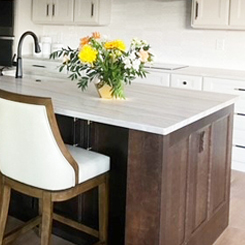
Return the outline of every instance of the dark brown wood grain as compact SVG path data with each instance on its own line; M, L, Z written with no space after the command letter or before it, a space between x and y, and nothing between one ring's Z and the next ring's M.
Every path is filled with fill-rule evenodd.
M148 244L150 240L152 245L159 244L160 208L159 204L161 197L162 162L162 151L163 147L162 136L159 135L146 133L138 131L130 130L129 135L129 152L128 159L129 157L127 172L127 187L126 220L126 239L125 244L136 245L141 244L141 245Z

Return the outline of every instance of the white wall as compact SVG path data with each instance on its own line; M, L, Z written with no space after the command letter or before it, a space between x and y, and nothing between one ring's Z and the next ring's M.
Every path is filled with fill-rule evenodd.
M186 64L187 65L245 70L245 31L204 30L191 29L190 25L191 5L191 0L113 0L111 25L103 27L63 26L45 25L43 26L33 25L30 19L31 14L30 12L31 0L20 0L18 6L18 11L22 16L18 21L18 33L27 29L35 29L39 35L47 35L52 37L54 42L60 42L75 48L78 46L80 38L88 35L94 31L98 31L111 37L123 39L127 44L134 37L145 39L151 44L157 57L157 61L168 63ZM216 50L216 40L225 39L225 50ZM26 53L31 51L26 48Z
M15 18L14 33L15 37L14 48L14 53L17 53L17 44L20 37L25 31L29 31L29 30L33 31L38 34L42 32L43 27L41 26L35 25L31 20L31 15L32 1L30 0L16 0L15 3ZM28 53L32 52L33 42L32 37L27 36L23 43L23 53Z

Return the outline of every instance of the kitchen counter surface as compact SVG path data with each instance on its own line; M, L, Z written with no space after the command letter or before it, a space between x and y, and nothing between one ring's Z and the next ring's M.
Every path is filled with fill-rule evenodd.
M237 97L232 95L219 94L169 88L139 84L134 84L126 87L126 100L112 100L100 99L92 83L87 91L81 92L77 87L75 82L65 79L44 78L40 82L36 82L34 78L27 76L19 80L9 76L2 76L0 79L0 89L31 95L51 97L53 101L55 112L58 114L75 117L116 126L124 127L157 134L165 135L192 123L198 120L232 104L236 101Z
M178 74L195 75L207 77L213 77L226 79L230 79L241 80L245 81L245 71L241 70L235 70L223 69L211 68L201 67L197 67L189 66L191 67L187 67L176 70L175 70L172 72Z

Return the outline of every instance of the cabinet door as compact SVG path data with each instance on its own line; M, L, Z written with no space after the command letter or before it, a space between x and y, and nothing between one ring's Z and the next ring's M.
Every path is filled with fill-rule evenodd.
M33 22L38 23L49 23L60 24L69 23L73 21L73 9L74 1L72 0L33 0L33 10L32 15Z
M98 24L99 18L98 20L98 15L99 1L97 0L75 0L74 20L76 23L90 25Z
M210 200L210 204L209 215L211 216L215 214L224 204L228 202L229 196L229 191L226 187L229 185L230 157L231 136L229 131L227 130L232 122L230 117L226 117L221 119L213 124L212 127L211 151L211 181Z
M74 1L72 0L53 0L52 5L52 23L66 23L73 22L73 9Z
M33 6L32 14L32 18L33 22L40 23L44 23L49 22L51 21L52 11L52 4L51 0L33 0L33 3L32 8Z
M192 3L192 27L197 27L203 28L201 27L214 28L226 28L228 27L229 17L229 0L193 0Z
M230 26L236 28L245 28L245 0L231 0L230 11Z
M210 168L209 160L210 152L209 144L210 140L210 126L209 126L194 133L190 136L189 162L188 177L189 180L187 194L188 192L187 207L187 224L186 229L187 237L192 235L196 230L204 224L208 217L208 200Z

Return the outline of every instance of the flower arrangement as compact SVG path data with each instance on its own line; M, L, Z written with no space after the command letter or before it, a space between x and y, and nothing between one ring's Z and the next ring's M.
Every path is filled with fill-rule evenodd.
M153 55L151 51L150 46L147 42L136 38L132 39L128 52L126 49L126 45L121 39L111 41L101 36L97 31L91 34L93 35L82 38L80 44L79 48L75 49L67 48L53 52L49 57L54 59L60 57L64 57L63 63L60 67L59 71L63 71L64 67L70 72L69 78L72 80L77 80L78 87L84 90L88 87L88 84L92 81L96 83L100 82L100 87L107 83L111 88L111 96L118 98L125 98L124 89L124 84L130 84L132 80L138 77L146 77L147 71L143 68L147 62L153 62Z

